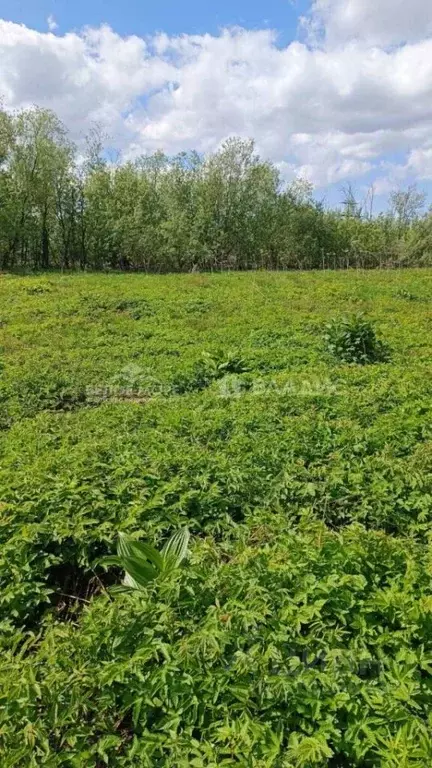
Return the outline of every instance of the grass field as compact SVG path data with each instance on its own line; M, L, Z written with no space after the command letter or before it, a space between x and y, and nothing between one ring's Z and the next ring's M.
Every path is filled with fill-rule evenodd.
M159 275L86 275L0 276L0 766L173 768L229 766L291 768L359 766L363 768L423 768L432 765L432 269L402 271ZM98 563L102 556L114 552L119 531L160 546L174 530L187 524L191 532L190 557L171 577L138 593L111 593L121 574ZM390 360L371 365L344 364L327 350L323 336L329 319L363 312L390 349Z

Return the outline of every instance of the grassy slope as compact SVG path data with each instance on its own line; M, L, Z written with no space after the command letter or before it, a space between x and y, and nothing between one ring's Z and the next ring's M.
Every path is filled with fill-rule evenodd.
M95 275L0 277L0 454L2 677L0 724L5 766L273 766L426 766L432 763L432 742L427 715L432 702L428 665L432 648L429 534L432 502L432 456L431 427L432 271L408 270L403 272L186 275L179 276ZM191 564L165 588L154 587L145 598L98 595L91 563L111 549L118 529L157 541L186 520L195 534ZM322 329L329 317L364 310L393 349L391 363L363 367L340 365L323 352ZM217 356L224 360L231 351L244 358L250 371L238 377L254 386L237 397L224 397L219 380L203 388L197 370L204 351ZM64 594L92 595L91 606L78 610Z

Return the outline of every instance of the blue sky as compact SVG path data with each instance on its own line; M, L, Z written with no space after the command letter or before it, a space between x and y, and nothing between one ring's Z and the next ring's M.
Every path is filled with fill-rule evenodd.
M432 0L299 0L210 0L206 2L166 0L151 3L133 0L0 0L0 94L7 109L29 108L35 103L57 112L78 144L96 121L126 159L161 148L171 154L183 150L213 151L230 135L254 138L259 153L274 162L287 182L298 175L312 181L319 197L336 204L342 199L341 188L351 182L361 199L370 183L375 185L376 209L383 209L388 193L415 181L428 192L432 190Z
M210 0L198 1L159 0L155 2L135 0L72 0L0 0L0 14L2 18L22 23L41 31L47 30L47 17L52 16L58 24L58 31L63 32L79 28L85 25L98 26L106 22L121 35L135 34L145 36L161 31L171 34L188 33L192 34L215 33L222 27L239 26L251 29L273 28L279 30L281 43L285 43L296 37L299 16L307 10L308 2L284 0L267 0L262 2L243 0Z

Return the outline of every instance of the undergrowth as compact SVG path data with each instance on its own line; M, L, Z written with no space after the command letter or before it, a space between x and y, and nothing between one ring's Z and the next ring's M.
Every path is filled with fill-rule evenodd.
M0 751L2 768L102 768L214 768L219 765L252 768L426 768L432 764L432 559L431 540L432 480L430 271L279 274L264 273L151 277L101 275L1 277L0 382ZM125 552L116 553L119 540L138 541L151 558L139 589L118 589L125 577ZM330 353L322 337L328 324L349 334L361 357ZM162 557L177 531L190 530L188 553L179 567L164 570ZM381 340L392 353L380 358Z

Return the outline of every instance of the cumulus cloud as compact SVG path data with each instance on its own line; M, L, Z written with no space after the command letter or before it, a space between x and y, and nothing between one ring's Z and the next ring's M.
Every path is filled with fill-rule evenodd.
M312 12L306 20L310 31L314 36L322 35L327 43L334 46L354 39L366 41L370 44L386 46L421 40L432 33L432 2L428 0L375 0L315 0L312 6Z
M69 33L63 36L41 33L18 24L0 21L0 91L6 105L12 108L30 107L35 104L55 110L66 123L75 139L80 138L93 122L98 122L117 138L124 133L124 114L130 112L137 98L163 86L170 79L173 68L161 60L149 54L146 41L134 36L123 39L106 26L96 29L86 29L81 33Z
M8 108L28 107L35 103L56 110L77 141L97 121L128 157L162 148L169 152L193 148L203 151L213 150L230 134L255 138L259 152L274 161L288 177L299 172L320 186L353 178L381 169L383 156L404 152L411 171L432 176L431 161L422 163L421 157L429 158L429 138L432 133L432 39L419 39L390 49L352 38L333 47L308 45L295 41L281 48L271 30L228 29L217 35L186 35L171 37L163 34L147 39L134 36L123 38L107 26L59 35L46 34L9 22L0 21L0 91ZM324 0L329 5L338 6L339 0Z

